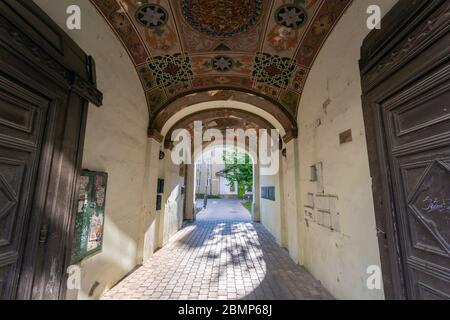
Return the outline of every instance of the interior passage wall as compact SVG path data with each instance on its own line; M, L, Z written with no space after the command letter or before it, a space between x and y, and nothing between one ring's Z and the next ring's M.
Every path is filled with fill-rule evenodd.
M302 217L300 225L300 256L305 267L337 298L380 299L384 297L383 290L368 290L366 283L368 266L380 264L379 251L375 223L371 183L361 102L361 86L358 62L360 55L360 48L365 37L370 31L366 26L368 6L375 3L370 0L358 0L353 2L333 31L318 56L307 80L299 109L298 119L300 136L298 140L299 146L300 171L301 215L307 210L312 216L306 220ZM323 172L323 185L311 181L311 166L322 162ZM374 2L381 7L384 16L394 4L396 0L381 0ZM339 135L351 128L352 141L341 144ZM334 216L337 231L331 231L328 214L320 211L331 211ZM312 210L304 206L314 206Z
M298 172L297 168L298 164L297 159L298 153L296 140L292 140L283 146L285 146L285 152L280 161L282 180L282 186L283 202L281 207L282 211L281 215L282 229L282 244L288 251L291 258L297 263L299 262L299 252L298 214L297 189L296 185L298 178Z
M106 199L106 210L103 249L100 253L86 259L81 264L81 290L77 292L69 292L69 298L97 298L134 268L136 264L142 202L142 188L145 171L146 133L148 122L148 112L142 86L127 54L118 40L88 0L79 0L75 3L80 6L82 17L82 29L70 31L66 29L67 7L75 2L70 0L34 0L56 23L62 27L83 50L95 59L98 86L104 95L104 105L100 108L90 106L88 115L83 162L83 168L108 172L109 178Z
M146 172L142 190L143 194L143 201L140 238L138 252L138 263L140 264L144 263L151 258L156 249L159 247L158 238L159 215L157 209L158 180L159 176L160 166L163 162L159 157L161 143L149 137L147 145L147 151L145 168Z
M166 156L165 157L163 173L164 177L164 191L162 209L159 213L161 221L160 226L160 247L164 246L177 231L179 231L183 223L184 205L184 198L185 194L184 187L185 186L184 181L185 170L184 165L178 165L173 162L171 158L171 152L167 149L165 152Z
M264 199L260 193L260 221L276 239L278 244L285 245L282 236L282 207L281 209L282 203L280 188L280 175L279 173L272 175L266 175L260 174L260 188L271 187L275 187L275 200ZM260 168L260 173L262 171Z

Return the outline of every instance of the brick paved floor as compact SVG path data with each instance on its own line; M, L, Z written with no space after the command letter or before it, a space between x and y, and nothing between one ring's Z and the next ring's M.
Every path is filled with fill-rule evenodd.
M175 235L166 246L154 254L153 258L117 285L105 295L103 299L184 299L188 300L207 299L256 299L334 299L304 268L297 265L291 260L286 251L279 247L270 233L260 224L250 222L248 213L238 202L217 200L209 203L207 210L198 215L197 223L187 226Z

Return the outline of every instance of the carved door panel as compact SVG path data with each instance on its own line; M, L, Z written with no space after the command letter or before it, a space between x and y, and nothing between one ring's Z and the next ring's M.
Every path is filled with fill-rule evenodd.
M450 299L450 293L450 133L450 92L449 88L450 72L450 65L446 64L426 77L381 104L390 157L391 173L394 196L394 204L397 216L405 276L405 285L408 298L415 299Z
M21 259L23 255L27 230L32 204L35 184L39 161L41 147L48 108L48 101L35 95L17 83L13 83L0 76L0 299L14 299L20 272Z
M449 2L444 0L423 1L415 0L400 0L383 19L381 29L373 32L364 40L360 63L362 76L363 104L369 158L381 261L382 265L385 295L389 299L450 299L450 81L450 63Z

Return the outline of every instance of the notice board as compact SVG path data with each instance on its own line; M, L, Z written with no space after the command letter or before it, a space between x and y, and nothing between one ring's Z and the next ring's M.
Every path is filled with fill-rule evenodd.
M80 185L74 235L74 240L72 252L72 263L76 263L88 256L102 250L104 221L105 219L105 199L108 175L103 172L96 172L87 170L83 170L80 180Z

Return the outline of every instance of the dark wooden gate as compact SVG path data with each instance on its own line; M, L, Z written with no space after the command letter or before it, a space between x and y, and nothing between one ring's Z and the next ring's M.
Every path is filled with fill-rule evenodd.
M450 2L445 0L422 1L401 0L382 22L382 29L369 35L363 45L361 62L363 93L363 102L377 223L386 297L392 299L450 299L450 80L449 48Z
M0 5L0 299L60 299L65 297L65 270L69 262L72 238L77 178L79 174L88 100L100 106L102 97L95 87L94 67L91 59L31 1L1 0Z

